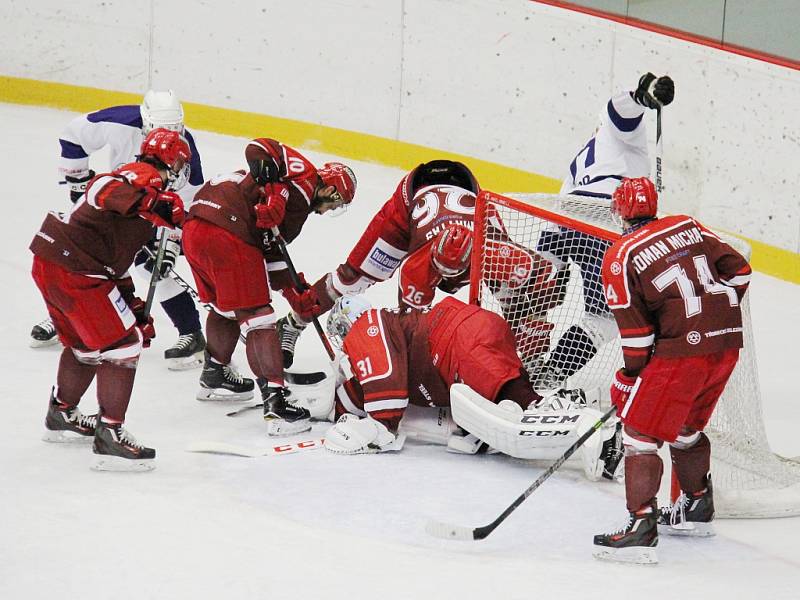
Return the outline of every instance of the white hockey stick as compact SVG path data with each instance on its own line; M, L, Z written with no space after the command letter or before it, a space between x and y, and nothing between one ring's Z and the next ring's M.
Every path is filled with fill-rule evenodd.
M188 452L207 453L247 457L276 456L310 450L315 450L323 447L323 441L322 437L303 441L283 444L262 448L243 446L224 442L206 441L200 441L189 444L185 450Z

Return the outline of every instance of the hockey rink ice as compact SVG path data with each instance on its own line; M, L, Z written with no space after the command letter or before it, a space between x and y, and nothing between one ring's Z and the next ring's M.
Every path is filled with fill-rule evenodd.
M0 103L3 210L0 240L0 351L3 430L0 457L0 598L5 600L94 598L375 600L644 598L648 600L701 599L800 598L800 517L769 520L717 520L715 539L660 537L657 567L601 563L592 558L592 536L621 526L625 518L623 485L607 482L590 483L569 463L536 491L486 541L448 542L428 537L423 528L430 518L472 527L490 523L547 467L501 456L461 456L409 441L399 454L338 456L319 450L274 457L247 458L187 453L184 448L196 441L222 441L256 447L270 446L259 410L232 419L225 416L231 405L195 401L199 370L168 372L162 353L177 337L157 303L153 305L158 336L142 356L126 425L141 442L157 449L157 469L149 473L98 473L90 470L91 446L43 443L43 421L61 347L28 348L29 330L47 314L30 275L31 255L27 247L48 210L68 210L68 192L57 183L58 135L73 113ZM800 456L800 408L797 373L800 362L800 286L755 273L750 293L766 427L773 450L786 456ZM299 239L288 248L297 267L311 281L341 263L371 217L394 190L404 171L341 159L353 167L360 183L352 208L338 219L311 215ZM194 131L206 178L243 167L245 139ZM293 370L322 370L328 361L312 327L301 338ZM389 282L367 292L375 305L395 306L397 289ZM80 405L84 413L95 412L94 387ZM313 432L287 439L297 441L318 437L328 424L316 424ZM234 359L244 374L250 375L241 344ZM301 149L315 164L336 158ZM146 281L136 280L139 295L146 295ZM276 309L282 315L288 305L278 297ZM178 271L192 282L184 260ZM253 136L270 136L270 131L254 131Z

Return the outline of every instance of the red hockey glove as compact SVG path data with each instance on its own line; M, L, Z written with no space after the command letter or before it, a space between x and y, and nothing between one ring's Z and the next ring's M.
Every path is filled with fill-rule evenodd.
M616 373L610 389L611 402L617 409L618 413L621 413L637 380L637 377L631 377L625 374L623 369L619 369Z
M144 314L145 302L140 298L134 297L129 305L136 319L136 326L141 332L143 340L143 348L149 348L150 342L156 335L153 318L149 314L146 319Z
M160 192L150 189L141 202L139 209L140 216L152 222L154 226L172 228L182 225L185 219L185 213L183 203L180 197L175 192L165 191Z
M256 226L260 229L268 230L280 225L284 218L286 209L286 202L289 196L288 185L280 183L268 184L263 188L264 200L255 206L256 220Z
M293 285L282 290L284 296L296 314L307 323L322 312L319 298L316 289L307 283L302 272L298 274L305 290L299 292Z

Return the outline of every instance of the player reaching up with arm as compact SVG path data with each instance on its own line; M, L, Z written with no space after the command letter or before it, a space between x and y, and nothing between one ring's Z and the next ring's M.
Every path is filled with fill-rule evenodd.
M669 105L674 100L674 83L669 76L657 77L651 73L645 73L640 79L636 89L622 92L610 98L600 113L600 124L595 133L579 151L570 164L569 173L563 182L560 193L595 198L600 202L609 202L616 187L623 178L649 176L651 169L644 118L645 109L654 109ZM616 328L603 294L601 279L601 264L609 243L570 229L559 228L543 232L537 245L537 251L552 261L558 269L568 268L570 263L576 264L581 273L584 299L584 315L581 321L571 326L560 338L535 378L535 383L540 390L558 387L587 364L604 344L616 337Z
M295 289L282 256L272 242L275 227L288 244L297 237L310 213L322 214L349 204L355 195L356 179L350 168L340 163L327 163L318 169L295 149L268 138L256 138L246 146L245 155L249 168L212 179L198 192L184 228L184 249L195 279L201 301L212 305L207 322L208 348L197 398L201 400L249 399L253 396L254 381L242 377L230 367L231 358L240 334L245 337L248 364L258 378L269 433L274 435L304 431L310 428L308 411L294 407L285 400L289 394L284 384L282 355L270 290L280 290L296 313L309 320L321 311L317 288Z
M336 299L344 295L358 295L375 283L387 280L400 268L399 289L400 306L423 308L432 302L437 288L452 294L469 281L468 267L472 240L464 231L473 229L475 199L480 187L469 169L463 164L446 160L436 160L420 165L403 177L392 196L372 219L346 260L336 270L321 277L313 286L320 300L322 314L330 310ZM297 339L308 323L296 311L278 320L285 367L291 366Z
M652 182L648 178L625 179L613 194L612 211L625 222L624 235L606 253L602 272L605 294L620 330L625 365L616 375L610 394L623 424L626 495L629 518L627 526L615 533L594 536L595 557L634 562L656 562L655 549L659 531L689 535L714 535L711 526L714 510L710 468L710 441L703 431L735 366L743 343L741 303L752 273L746 259L693 218L684 215L656 218L657 195ZM672 463L683 493L674 507L658 511L656 500L663 468L657 449L665 442L669 444Z
M96 176L89 182L85 195L78 200L67 215L48 214L30 247L34 255L32 273L64 346L45 422L47 441L67 441L71 438L94 440L95 468L111 470L151 470L156 451L141 444L123 427L141 350L155 335L152 320L145 312L145 303L136 296L132 281L127 272L141 246L151 238L154 227L174 228L184 222L184 209L181 199L173 190L184 165L192 159L189 144L176 132L156 128L143 141L138 162L127 164L109 173ZM95 377L100 415L85 416L79 411L78 404Z

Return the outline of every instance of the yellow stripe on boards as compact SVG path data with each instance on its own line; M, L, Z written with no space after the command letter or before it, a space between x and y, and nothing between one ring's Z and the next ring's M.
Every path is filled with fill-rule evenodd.
M466 156L362 133L255 113L184 102L187 124L192 128L246 138L269 136L291 145L356 160L407 170L420 163L435 159L456 160L468 164L484 188L531 193L558 193L560 181L545 176ZM141 103L142 94L117 92L88 87L4 76L0 76L0 101L19 104L51 107L78 112L89 112L113 105ZM753 249L752 264L753 268L764 273L796 283L800 283L800 254L769 245L755 240L738 236L750 243Z

